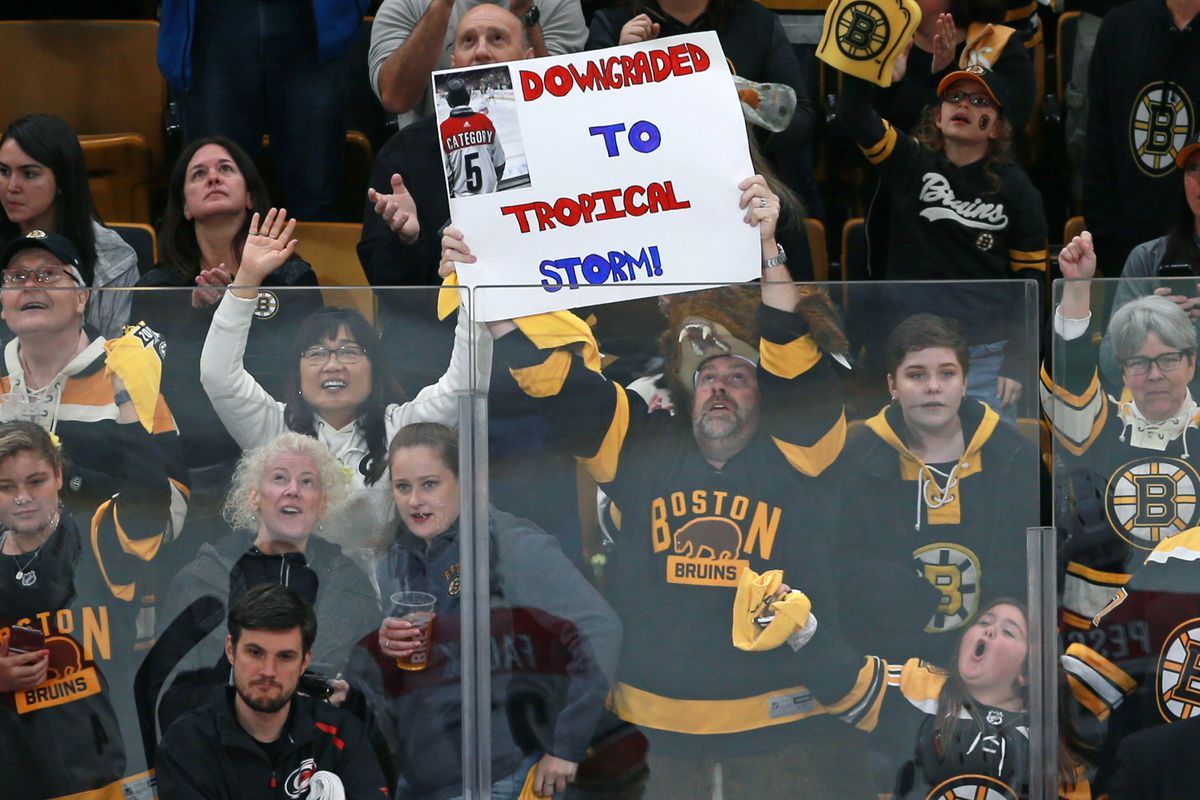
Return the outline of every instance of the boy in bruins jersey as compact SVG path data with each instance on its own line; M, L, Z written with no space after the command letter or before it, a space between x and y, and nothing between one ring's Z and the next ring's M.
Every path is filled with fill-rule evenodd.
M639 395L604 379L591 333L577 317L554 313L491 324L497 357L541 413L552 434L578 457L614 502L620 519L616 554L605 570L608 595L624 626L624 641L612 703L620 717L639 726L650 740L648 797L661 800L711 798L719 764L724 798L865 796L869 791L855 733L834 716L854 721L871 710L883 686L882 661L853 654L839 640L829 541L837 486L825 474L843 446L846 430L840 382L824 352L841 352L846 342L829 322L832 310L826 296L813 290L802 294L790 280L774 235L780 202L759 175L740 183L745 220L760 231L763 281L757 289L732 288L720 291L762 293L757 315L758 348L736 338L727 327L699 318L685 319L672 344L671 375L684 386L675 415L651 413ZM827 613L820 619L824 636L800 653L746 653L734 648L729 636L729 610L742 570L784 569ZM460 231L450 228L443 240L443 263L474 261ZM817 331L837 334L819 344ZM803 663L803 683L797 678L797 659Z

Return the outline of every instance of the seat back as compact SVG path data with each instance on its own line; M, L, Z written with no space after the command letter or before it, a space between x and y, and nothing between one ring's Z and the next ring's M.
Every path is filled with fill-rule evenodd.
M311 264L323 289L322 295L326 305L352 308L358 311L373 325L375 318L375 298L357 256L356 247L363 231L360 223L298 222L295 235L299 242L297 253ZM334 287L361 287L355 290L338 289Z
M137 255L139 274L143 275L157 264L157 242L155 230L149 224L123 222L121 223L108 223L109 227L119 234L125 242L131 246Z
M62 117L80 134L138 134L146 142L153 169L161 169L165 159L164 120L167 88L156 63L158 23L152 20L36 20L0 22L0 74L7 76L0 84L0 125L28 113L52 113Z
M97 212L106 223L110 220L123 220L149 223L151 214L151 185L153 178L150 149L144 138L138 134L80 135L89 186Z
M1065 98L1065 87L1071 80L1073 65L1073 58L1078 29L1080 11L1067 11L1058 16L1058 24L1055 56L1056 68L1056 88L1059 99Z
M824 282L829 280L829 263L824 224L819 219L813 218L804 218L804 221L813 268L814 281Z

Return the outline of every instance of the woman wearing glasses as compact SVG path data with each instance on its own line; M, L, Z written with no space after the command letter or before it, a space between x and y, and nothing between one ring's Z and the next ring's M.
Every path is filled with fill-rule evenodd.
M402 426L425 420L457 427L459 394L470 388L470 331L466 316L461 316L447 373L407 402L390 374L386 358L377 350L378 332L357 313L342 309L317 312L304 323L293 341L284 401L278 401L264 390L243 367L242 356L255 308L259 284L290 257L297 243L292 237L296 221L273 209L261 220L254 214L243 254L237 284L222 298L205 342L200 364L202 384L224 426L243 449L257 448L288 429L307 434L324 443L351 473L355 491L337 523L340 530L327 532L327 537L353 547L381 548L387 544L380 537L394 529L394 505L386 474L388 441ZM485 387L490 364L490 339L484 339L477 363L477 386Z
M1107 332L1130 400L1112 401L1100 387L1091 325L1090 280L1066 282L1061 301L1054 314L1054 383L1043 370L1043 394L1069 478L1073 503L1058 514L1061 532L1060 563L1067 564L1063 601L1066 622L1077 621L1082 628L1114 597L1158 542L1200 524L1198 464L1200 456L1200 411L1187 386L1196 374L1197 329L1181 307L1164 296L1150 295L1129 302L1112 315ZM1059 260L1065 278L1091 279L1095 270L1095 255L1090 234L1084 233L1065 246Z
M1012 128L1006 112L1011 102L1009 87L1001 76L977 65L948 74L938 84L939 103L927 108L914 138L901 134L871 106L871 84L848 75L844 76L839 115L870 162L880 171L881 189L889 194L891 207L886 275L887 280L994 280L1031 278L1042 282L1046 267L1046 227L1040 194L1011 155ZM1020 357L1027 349L1024 327L1025 287L1012 283L1006 286L904 288L891 296L891 324L878 327L888 331L900 320L921 312L952 316L962 327L970 352L968 396L981 400L1012 421L1031 366ZM892 80L904 74L906 55L897 60Z

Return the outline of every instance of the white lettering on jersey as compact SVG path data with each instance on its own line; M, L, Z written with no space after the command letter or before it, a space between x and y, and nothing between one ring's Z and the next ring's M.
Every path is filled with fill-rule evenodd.
M958 200L945 177L938 173L929 172L923 176L923 183L918 199L924 203L935 203L940 205L920 210L920 216L931 221L950 220L969 228L992 230L1004 230L1008 225L1008 219L1002 203L986 203L978 199L970 200Z

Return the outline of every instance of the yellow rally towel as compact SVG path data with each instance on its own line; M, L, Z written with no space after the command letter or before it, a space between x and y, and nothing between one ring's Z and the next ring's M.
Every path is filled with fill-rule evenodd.
M162 359L165 354L165 345L161 337L143 321L133 325L126 326L122 337L107 340L104 345L106 351L105 376L110 377L115 374L125 386L137 413L139 420L148 432L153 432L155 415L162 377Z
M732 623L732 638L734 646L744 651L755 652L770 650L783 644L794 631L804 628L811 618L811 603L804 593L795 590L770 605L770 611L774 613L774 618L764 629L754 620L768 610L764 600L779 590L783 582L783 572L779 570L769 570L760 575L746 567L740 576L734 604Z
M959 67L963 69L973 65L982 66L989 70L994 70L996 64L1013 34L1016 33L1015 29L1002 25L985 24L976 22L970 24L965 43L959 61Z
M534 791L534 786L538 765L535 763L530 769L517 800L544 800L545 795L539 795Z
M596 372L601 372L601 353L591 329L585 321L570 312L560 311L515 318L513 321L538 349L554 349L572 344L581 344L585 366ZM444 279L438 298L438 319L444 319L459 307L460 295L456 274L452 274Z
M891 86L893 64L906 48L921 21L921 11L915 0L836 0L828 6L824 18L822 36L817 52L818 58L840 71L884 87Z

